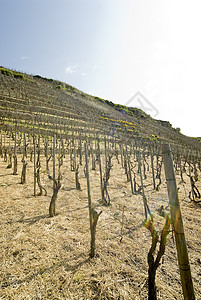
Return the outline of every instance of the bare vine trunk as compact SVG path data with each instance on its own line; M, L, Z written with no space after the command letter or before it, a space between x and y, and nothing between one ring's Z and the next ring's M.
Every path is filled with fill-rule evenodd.
M95 255L95 244L96 228L98 220L99 217L102 212L102 210L99 214L92 205L91 201L90 186L89 174L88 163L88 151L87 143L85 143L85 153L86 171L87 184L88 200L89 215L90 223L91 240L90 251L90 256L92 259Z
M156 300L157 298L157 293L155 281L156 273L157 270L160 265L160 261L165 252L165 248L167 239L167 235L169 234L170 223L170 219L168 215L166 213L165 215L166 221L160 236L160 242L159 239L159 235L154 226L153 218L144 224L146 228L150 231L152 238L152 242L151 247L148 254L147 259L149 267L148 270L148 300ZM156 257L154 260L154 254L156 250L157 244L158 242L160 244L159 249Z
M26 181L26 168L27 164L26 160L23 160L23 163L21 177L21 184L24 184Z
M14 155L13 158L14 158L14 162L13 175L17 175L17 155Z
M55 180L54 179L54 184L53 193L50 204L49 209L49 213L50 217L54 217L56 214L56 203L58 192L61 187L61 184L59 179L58 182ZM53 178L50 178L50 175L49 178L51 179Z
M149 287L148 294L148 300L156 300L157 298L156 287L155 280L156 274L156 270L154 268L150 268L149 266L148 275L148 289Z

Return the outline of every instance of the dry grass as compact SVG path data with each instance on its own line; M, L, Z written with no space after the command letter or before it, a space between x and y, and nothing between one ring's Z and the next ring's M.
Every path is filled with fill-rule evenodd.
M21 166L19 167L17 176L12 175L12 170L6 168L6 163L0 161L0 201L1 205L0 234L1 251L0 256L1 267L0 272L0 299L132 299L147 299L147 255L151 240L148 230L141 226L144 219L142 197L138 195L131 195L130 184L126 182L124 171L113 157L113 166L109 183L109 191L111 199L111 207L100 207L100 188L98 171L90 171L90 176L92 192L92 199L103 212L100 217L97 227L96 248L97 256L89 260L89 252L90 238L86 186L86 182L82 166L80 174L81 192L75 189L75 174L69 170L69 158L64 161L62 187L59 192L56 207L58 214L53 218L48 218L48 209L52 191L52 184L44 172L41 177L41 181L46 187L48 192L47 196L33 197L33 172L32 163L28 161L27 182L24 186L20 184ZM201 207L189 202L187 194L190 189L190 184L180 185L179 196L181 205L195 291L197 299L201 299L201 261L200 257L201 245L200 239L201 235L200 220ZM176 247L171 233L168 237L167 246L163 261L157 272L157 290L158 299L183 299L176 255ZM166 185L163 174L163 183L159 192L152 191L150 186L146 190L149 204L155 216L156 227L160 228L164 221L156 212L160 205L168 206ZM122 226L122 220L123 206L124 208L124 223Z

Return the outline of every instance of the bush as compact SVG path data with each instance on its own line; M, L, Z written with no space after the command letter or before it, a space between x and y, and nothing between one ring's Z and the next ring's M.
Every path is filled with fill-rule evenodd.
M17 78L25 80L26 79L24 75L19 73L14 73L14 78Z
M44 78L44 80L45 80L52 83L53 81L54 83L54 80L50 78Z
M34 75L33 77L35 78L44 80L52 83L53 82L55 81L52 79L46 78L39 75Z
M102 102L105 103L105 100L101 98L97 97L94 98L94 99Z
M56 87L55 85L55 89L62 89L62 86L61 85L57 85Z
M178 127L174 129L177 133L181 133L181 129Z
M33 77L38 79L42 79L43 78L39 75L34 75Z
M24 75L23 74L14 72L5 68L1 67L0 70L0 71L3 75L10 76L16 78L22 79L24 80L26 79Z
M0 70L3 75L12 76L13 78L13 74L14 75L12 71L9 70L4 68L0 68Z
M58 85L54 87L56 88L55 89L67 90L66 89L66 88L60 85Z

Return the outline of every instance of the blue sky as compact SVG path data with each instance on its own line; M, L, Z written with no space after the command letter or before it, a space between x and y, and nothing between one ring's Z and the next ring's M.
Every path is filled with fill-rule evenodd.
M0 35L1 39L0 56L0 65L32 74L38 74L45 77L57 79L70 84L87 93L118 103L126 104L139 90L158 111L157 119L169 120L174 127L180 127L184 134L192 136L201 136L200 117L201 83L201 41L200 36L201 20L200 16L201 4L199 0L188 1L184 0L115 0L0 0ZM139 102L134 99L130 106L139 106Z

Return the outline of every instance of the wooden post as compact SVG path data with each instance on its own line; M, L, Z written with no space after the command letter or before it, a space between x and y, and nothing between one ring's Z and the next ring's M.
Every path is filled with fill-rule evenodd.
M70 163L71 171L74 171L75 169L73 157L74 142L75 141L70 141L70 151L69 149L70 153Z
M95 170L96 168L94 156L93 147L93 139L90 144L90 149L91 147L90 151L91 149L91 153L92 165L92 170Z
M53 190L55 187L56 173L55 159L55 155L56 141L56 136L54 133L53 144Z
M189 162L189 174L191 187L192 199L194 201L195 201L195 197L194 192L192 181L191 174L191 167ZM190 194L189 195L190 197Z
M3 150L2 137L2 129L1 131L0 144L0 156L3 157Z
M9 156L8 160L8 164L7 168L12 168L12 157L11 142L11 135L9 135L9 143L8 152ZM1 152L0 154L1 156Z
M175 236L177 251L180 273L184 299L189 300L195 299L193 284L191 274L188 255L186 243L185 238L182 218L179 201L178 197L178 193L175 176L170 146L169 144L162 145L164 162L167 185L169 200L171 216L171 221L173 229Z
M131 186L131 190L132 194L134 194L133 181L132 180L131 169L130 160L128 156L127 155L128 161L128 168L130 180Z
M154 154L151 153L150 155L151 159L151 166L152 172L153 186L154 191L156 187L155 180L154 165Z
M77 144L73 143L73 147L72 151L73 155L73 169L74 167L73 171L76 171L76 145Z
M23 155L22 162L23 164L21 176L21 184L24 184L26 181L26 171L27 161L26 163L27 155L27 150L26 137L26 133L24 133L24 140Z
M147 178L146 172L145 159L145 153L143 153L143 170L144 180L148 179Z
M146 220L148 215L148 211L150 213L147 202L144 191L144 187L142 175L141 164L141 155L139 151L138 153L138 169L140 174L141 184L143 199L145 214L145 218Z
M14 159L14 166L13 175L17 175L17 126L15 126L15 138L14 153L14 157L13 155Z
M4 148L6 148L6 134L4 134Z
M127 181L129 181L127 182L132 181L131 173L130 162L130 157L128 153L127 145L126 144L125 155L125 163L127 166L127 171L126 176L127 174Z
M81 166L82 164L82 141L80 137L79 143L80 157L79 156L80 161L79 162Z
M104 144L105 146L105 175L107 172L107 150L106 137L105 138Z
M125 152L128 169L127 172L127 181L130 181L131 183L131 190L132 194L134 194L133 183L131 173L130 156L129 158L128 152L127 145L126 148L126 154Z
M99 164L100 178L101 195L101 199L103 203L104 201L104 194L103 185L102 170L101 162L101 158L100 145L98 140L98 156Z
M33 138L34 146L34 196L36 196L36 138L34 134Z
M45 136L45 151L46 165L46 170L48 170L48 143L47 136Z
M89 214L90 212L91 206L91 202L90 187L89 175L88 164L88 150L87 143L85 143L84 146L85 151L85 155L86 171L87 184L88 198L88 202ZM91 224L91 217L90 219L90 226Z
M26 133L24 133L24 147L23 160L25 156L27 159L27 146L26 137Z
M76 147L74 147L74 161L75 171L75 175L76 189L80 190L81 189L78 176L79 174L79 164L77 164L76 155Z
M119 147L120 147L121 161L122 169L124 166L123 159L123 155L122 151L123 153L122 148L122 144L120 144Z

